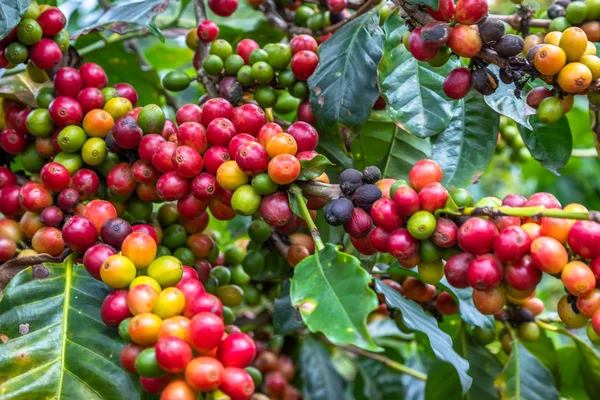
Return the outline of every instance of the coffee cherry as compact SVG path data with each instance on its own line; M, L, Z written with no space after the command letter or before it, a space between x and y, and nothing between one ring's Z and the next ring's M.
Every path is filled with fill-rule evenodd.
M371 230L373 226L373 222L371 218L368 213L363 210L359 208L354 208L353 214L350 220L344 225L344 229L351 237L358 238L363 238L368 235Z
M372 206L375 201L382 197L382 192L376 185L366 184L359 187L355 192L353 196L353 199L357 206L368 212L370 212Z
M292 58L291 64L291 68L294 75L298 80L305 81L313 74L317 67L318 62L319 58L314 52L307 50L301 50L294 54Z
M108 78L102 67L97 64L93 63L86 63L80 67L79 71L81 75L83 86L85 88L93 87L101 89L107 86L108 82Z
M444 45L448 41L451 30L450 26L446 23L437 21L429 23L423 27L420 33L422 41L424 46L434 48L438 48Z
M29 54L31 62L38 68L42 70L49 70L59 64L62 58L62 54L58 45L52 40L43 38L31 47Z
M565 66L567 59L565 51L560 47L549 44L545 44L536 51L534 61L535 68L544 75L555 75L559 73L561 69ZM531 51L532 51L536 48L534 47Z
M456 25L451 33L448 41L448 45L454 53L460 56L470 58L475 56L481 50L482 46L481 38L476 30L467 25ZM465 0L468 1L482 1L480 0Z
M427 159L423 159L414 164L410 171L408 180L411 187L418 192L429 183L438 182L442 182L442 171L440 166L435 161Z
M417 254L419 247L419 242L409 233L407 229L401 228L394 231L389 235L388 248L391 255L400 260L406 260Z
M340 174L339 179L340 185L340 189L345 195L350 196L361 186L363 185L362 178L362 173L354 169L346 169Z
M409 39L409 43L408 47L411 53L417 60L422 61L427 61L431 59L436 55L438 51L437 47L434 47L426 44L423 39L421 33L424 28L420 27L414 29L410 34Z
M454 11L454 17L457 22L462 24L469 25L473 25L477 23L483 19L486 15L488 11L488 3L484 0L459 0L456 4Z
M57 35L60 31L64 29L67 21L65 15L57 8L49 8L41 13L36 20L40 25L45 36L52 36Z
M522 52L524 48L524 39L517 35L509 34L503 36L498 40L494 46L494 48L499 55L503 57L509 57L514 56Z
M475 258L470 264L467 270L467 278L469 285L475 289L482 290L489 290L495 288L502 282L503 276L503 267L498 258L491 254L487 254Z
M494 242L498 234L498 231L494 224L488 220L480 218L469 218L467 222L460 226L457 237L459 246L464 250L474 255L480 255L488 253L492 250Z
M566 250L562 244L553 238L541 236L533 241L530 248L530 253L534 263L540 270L549 274L556 274L562 271L568 261L568 255Z
M554 96L551 90L547 88L541 86L531 90L527 96L526 100L528 105L533 108L537 109L542 101L546 98Z
M350 200L344 197L342 197L329 202L325 208L325 218L328 224L335 226L341 225L345 224L351 219L354 212L354 206Z
M505 34L505 25L502 21L495 19L488 18L484 23L480 25L479 29L479 33L481 37L484 42L495 42L501 40Z
M576 296L585 296L591 292L596 287L596 280L592 271L585 263L578 261L570 261L561 272L561 279L568 292Z
M497 287L493 289L485 291L479 290L473 290L473 301L475 306L482 314L489 315L495 314L503 308L506 302L506 297L504 291L501 287Z
M566 326L572 329L577 329L581 328L587 324L588 320L584 315L580 313L575 304L571 303L569 300L569 295L564 295L559 301L557 307L557 311L560 318Z
M231 15L237 9L238 5L238 0L209 0L208 4L210 9L217 15L223 17L227 17Z

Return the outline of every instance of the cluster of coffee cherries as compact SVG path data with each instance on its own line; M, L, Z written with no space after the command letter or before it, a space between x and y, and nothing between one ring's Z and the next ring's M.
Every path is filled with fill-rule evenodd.
M275 399L296 400L301 398L301 394L292 382L296 374L296 369L291 358L287 355L276 352L259 342L257 348L258 352L253 365L264 377L260 390L267 395L269 399Z
M18 25L5 37L0 42L0 68L12 68L20 64L27 63L27 71L34 82L43 82L47 80L48 76L45 71L51 70L61 62L63 53L69 48L69 35L65 28L67 20L65 16L58 8L45 5L39 5L34 1L32 1Z
M249 367L255 356L256 350L253 340L233 325L225 325L223 307L219 298L207 292L193 269L183 266L180 261L170 255L155 258L157 246L154 238L144 232L134 232L125 237L119 255L109 245L101 244L89 248L84 255L84 264L88 270L93 266L100 264L100 276L105 283L116 289L105 298L100 311L103 322L109 327L118 328L119 335L127 344L121 352L120 359L123 368L129 372L140 375L141 388L150 393L161 394L161 398L196 399L198 394L219 391L233 399L249 399L254 391L255 385L253 376L243 368Z
M218 38L218 27L213 21L203 21L195 31L191 30L192 35L188 34L187 41L192 48L197 48L196 40L210 42L210 53L202 63L203 70L208 74L220 80L220 93L232 100L242 96L243 90L252 92L255 101L263 108L272 108L283 115L298 109L300 101L304 102L303 109L310 108L308 101L309 91L306 81L316 69L319 59L317 53L318 43L311 35L299 35L292 38L289 45L284 43L270 43L261 48L257 42L251 39L242 39L235 48L226 40ZM168 73L163 79L163 85L166 89L175 91L187 89L191 78L183 71L175 70ZM194 58L194 67L200 68L197 54Z
M488 5L485 0L459 0L455 5L453 0L441 0L437 12L428 7L427 9L434 21L405 33L403 44L417 60L427 62L431 65L437 67L444 65L449 59L452 54L467 58L473 58L484 48L493 49L499 56L508 58L516 56L523 51L524 43L522 38L513 34L505 34L505 24L499 20L487 19ZM498 78L483 65L478 64L468 68L455 68L446 78L443 85L444 94L453 99L462 99L472 87L484 95L488 95L494 92L498 85ZM504 79L512 82L513 77L508 77L506 73L502 73Z
M437 289L436 286L426 283L415 277L408 277L401 275L386 274L381 276L384 283L408 299L415 301L425 310L441 322L444 317L456 314L459 310L459 305L453 295L446 291ZM524 299L511 302L507 308L497 315L498 319L508 323L515 328L520 340L535 342L540 336L540 329L534 321L534 317L540 314L544 309L544 304L539 298L531 297ZM386 320L393 316L397 325L403 332L408 333L412 332L404 323L401 313L397 311L393 312L388 309L384 299L380 296L380 307L369 316L369 321ZM474 337L482 344L486 345L497 339L494 330L476 327L473 331ZM506 352L510 354L510 334L504 327L498 334L498 338ZM384 272L389 269L389 265L381 264L376 266L379 272ZM508 340L508 347L504 345Z
M597 91L587 90L591 83L600 77L600 59L596 55L596 46L588 40L586 33L580 27L571 27L561 32L550 32L542 39L538 36L528 36L527 60L538 72L542 74L547 82L558 87L553 90L541 86L534 89L527 95L527 104L537 110L537 115L540 121L549 123L557 121L561 116L572 108L575 94L587 94L589 99L592 104L600 103L600 96Z
M559 315L568 327L581 327L592 319L590 332L600 331L600 291L597 287L600 261L600 250L594 245L600 238L600 224L593 221L543 217L518 218L513 216L448 218L444 216L437 218L435 214L451 200L460 207L538 207L542 209L561 209L567 212L588 212L581 204L569 204L563 208L556 198L548 193L535 193L529 199L512 193L502 200L490 197L482 199L475 204L471 195L465 189L455 189L449 193L442 185L442 169L433 160L421 160L412 167L407 181L397 180L372 203L369 214L357 199L358 190L366 186L355 171L340 174L340 190L348 194L348 186L358 186L352 197L358 206L354 208L351 200L343 196L327 205L328 222L344 223L354 245L362 254L389 253L405 268L418 268L419 277L427 284L436 284L444 275L451 286L458 288L473 287L473 301L478 310L486 315L502 313L507 301L512 303L532 297L543 273L559 276L567 292L558 305Z
M549 31L563 31L572 26L580 26L586 33L590 41L595 42L600 41L600 24L598 20L600 19L600 3L593 1L584 1L556 0L540 17L553 19L548 28Z
M22 162L26 172L39 173L44 165L50 160L64 165L71 174L82 168L84 163L101 171L105 170L109 163L119 159L115 154L108 153L110 142L107 137L113 128L115 122L132 110L138 99L135 89L130 84L120 83L108 88L108 79L103 69L95 63L86 63L79 68L65 67L58 70L54 78L54 86L41 88L36 95L36 102L39 108L31 109L10 100L4 100L3 105L6 129L0 132L0 148L10 155L22 154Z
M496 154L502 156L506 155L511 161L518 162L526 162L532 159L532 157L521 136L516 123L511 119L504 116L500 116L499 130L499 134L495 150Z

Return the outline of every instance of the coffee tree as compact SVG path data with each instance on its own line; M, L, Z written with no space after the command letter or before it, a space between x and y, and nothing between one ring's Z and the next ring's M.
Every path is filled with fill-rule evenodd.
M388 3L371 0L288 1L284 0L148 0L88 3L0 0L0 96L2 103L0 150L0 399L72 398L91 399L457 399L595 399L600 377L600 213L597 152L600 63L597 53L599 5L596 0L556 2L545 6L471 0L396 0Z

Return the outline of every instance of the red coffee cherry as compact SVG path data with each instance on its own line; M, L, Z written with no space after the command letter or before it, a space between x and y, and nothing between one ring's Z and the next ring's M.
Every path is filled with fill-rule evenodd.
M478 290L489 290L495 288L502 282L503 276L503 266L496 256L489 254L476 257L470 264L467 270L467 279L470 286Z
M474 255L482 255L492 251L494 242L498 234L498 230L492 222L488 220L480 218L470 218L459 227L457 238L460 248Z
M29 55L31 62L38 68L44 70L49 70L59 64L62 58L62 53L59 46L51 39L44 38L30 48Z
M218 37L219 33L219 29L217 24L212 21L208 20L204 20L198 25L197 30L197 35L198 39L206 43L214 41Z
M39 15L36 20L41 27L44 35L49 37L57 35L60 31L64 29L67 21L65 15L57 8L48 8Z
M461 99L467 95L470 89L471 85L471 72L466 68L457 68L452 70L444 80L443 85L443 90L446 95L452 99L458 100Z
M475 257L468 253L459 253L449 258L444 267L444 273L451 286L458 288L466 288L470 286L467 278L467 271L469 266Z

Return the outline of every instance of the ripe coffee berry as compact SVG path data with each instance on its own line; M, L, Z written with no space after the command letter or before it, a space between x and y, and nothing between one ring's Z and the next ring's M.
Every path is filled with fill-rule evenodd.
M85 63L79 70L84 88L93 87L101 89L107 86L108 82L107 76L102 67L97 64L93 63Z
M54 90L57 96L68 96L76 99L82 88L82 81L81 76L78 70L74 68L70 67L64 67L59 69L57 73L54 78ZM104 104L100 104L100 106L94 108L100 108Z
M59 64L62 58L62 53L59 46L52 40L44 38L42 39L31 47L29 54L31 62L38 68L44 70L49 70Z
M212 42L218 37L219 33L219 29L217 24L209 20L205 20L200 23L197 28L197 35L198 39L204 42Z
M306 50L301 50L294 54L292 58L291 65L292 71L297 79L302 81L306 81L314 72L316 70L319 59L317 55L314 52Z
M493 255L487 254L476 258L471 262L467 270L467 280L470 286L479 290L489 290L495 288L502 282L503 276L503 267L500 261Z
M66 18L64 14L57 8L49 8L43 12L37 17L36 21L41 27L44 35L49 37L57 35L61 30L65 28L66 24Z
M474 255L480 255L491 252L494 242L498 233L496 226L488 220L480 218L470 218L459 228L457 237L459 246L464 250Z

